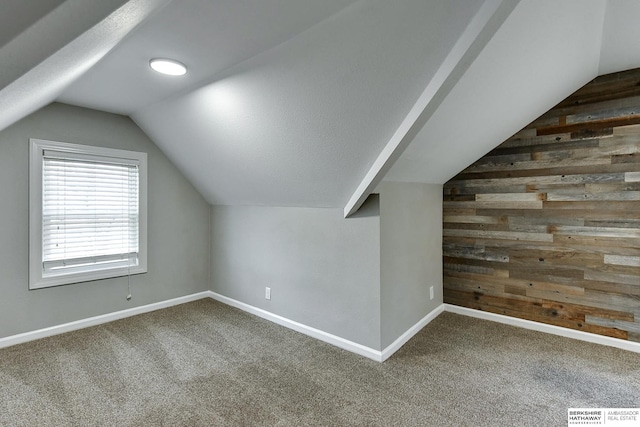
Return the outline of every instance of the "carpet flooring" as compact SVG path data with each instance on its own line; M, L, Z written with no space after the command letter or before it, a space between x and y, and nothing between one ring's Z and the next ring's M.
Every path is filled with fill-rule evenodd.
M0 426L432 426L566 426L568 407L640 407L640 354L526 330L444 312L382 365L211 300L206 299L0 350Z

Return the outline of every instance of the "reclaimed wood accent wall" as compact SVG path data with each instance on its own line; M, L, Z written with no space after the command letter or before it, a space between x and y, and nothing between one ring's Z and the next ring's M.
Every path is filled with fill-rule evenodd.
M444 267L444 299L447 303L633 341L640 342L640 69L599 76L444 185L443 239Z

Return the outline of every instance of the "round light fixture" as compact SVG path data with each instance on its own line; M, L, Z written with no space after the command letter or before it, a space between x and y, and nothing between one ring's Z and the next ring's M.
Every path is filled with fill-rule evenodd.
M169 59L161 58L157 58L150 60L150 67L157 72L168 75L175 76L180 76L186 74L187 70L185 65L177 61Z

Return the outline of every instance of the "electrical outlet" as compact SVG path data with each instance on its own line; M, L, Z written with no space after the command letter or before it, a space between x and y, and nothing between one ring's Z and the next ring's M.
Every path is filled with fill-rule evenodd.
M266 287L265 290L265 299L270 300L271 298L271 289L270 287Z
M433 300L434 298L434 288L432 285L430 288L430 300Z

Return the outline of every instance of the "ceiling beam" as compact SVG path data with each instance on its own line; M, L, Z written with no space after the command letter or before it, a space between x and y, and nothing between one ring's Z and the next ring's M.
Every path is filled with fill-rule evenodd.
M460 37L403 121L379 155L354 192L344 209L344 216L348 217L356 212L384 177L384 176L426 123L466 71L521 0L486 0Z
M4 129L22 118L55 100L66 87L95 64L133 29L159 8L167 4L170 0L66 0L25 29L7 43L0 47L0 130Z

